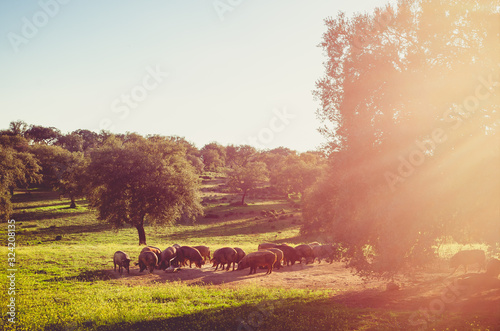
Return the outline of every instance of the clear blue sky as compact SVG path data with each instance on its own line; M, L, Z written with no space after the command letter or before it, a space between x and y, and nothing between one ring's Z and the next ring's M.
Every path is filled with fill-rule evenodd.
M315 1L283 0L267 1L191 0L149 1L111 0L107 1L55 0L27 1L3 0L0 4L0 129L5 129L11 121L20 119L32 124L57 127L65 133L78 129L98 130L109 127L114 132L136 132L144 134L180 135L200 147L213 140L225 144L250 144L264 149L283 146L302 151L316 149L324 140L317 131L319 124L314 113L319 103L314 101L311 92L315 87L315 81L323 75L322 61L326 61L317 45L326 29L323 19L343 11L348 14L371 11L374 7L386 5L387 0ZM222 4L218 13L215 3Z

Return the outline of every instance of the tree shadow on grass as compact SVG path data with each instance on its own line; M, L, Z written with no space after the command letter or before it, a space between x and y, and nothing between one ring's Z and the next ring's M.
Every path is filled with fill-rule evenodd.
M56 202L42 205L28 206L22 206L12 208L15 210L25 210L42 208L58 206L62 206L64 205L69 206L70 202L69 199L68 201Z
M224 223L219 225L215 225L209 228L202 229L192 228L180 233L162 235L162 237L169 240L187 240L193 238L216 237L241 235L246 234L259 234L273 232L280 232L297 226L298 225L289 220L280 220L270 223L266 220L247 220L235 221L230 224Z
M197 219L197 224L205 224L207 225L216 223L229 221L243 218L241 217L253 218L257 217L261 219L265 217L261 213L262 211L279 210L289 208L288 203L281 201L276 201L275 203L269 204L264 204L244 205L246 206L226 204L228 202L220 202L225 204L206 208L206 215Z
M39 211L21 212L13 213L11 218L16 220L16 222L31 221L38 221L77 216L90 213L87 211L76 211L68 212L62 210L67 210L70 208L62 208L57 210L47 211ZM70 210L75 210L74 208Z
M54 226L43 228L39 228L35 231L31 231L23 232L20 238L23 242L28 242L33 240L42 241L56 241L55 238L60 235L62 238L67 235L76 234L94 233L112 230L113 228L110 224L104 223L92 223L94 224L84 225Z
M19 190L21 191L16 191L12 199L12 203L21 203L34 202L52 200L59 199L60 195L58 191L42 190L31 190L33 191Z
M22 204L19 206L15 206L13 210L32 209L50 207L54 206L65 205L70 206L71 200L66 198L62 199L60 193L56 191L37 190L30 193L22 192L16 192L12 198L12 202L15 204ZM87 198L80 198L76 200L77 206L82 206L88 204ZM42 201L46 203L42 205L28 206L23 206L23 204L27 204L31 203L42 202Z
M249 269L229 271L216 271L210 266L204 266L202 269L185 267L174 273L168 273L162 270L155 269L151 275L147 270L140 272L138 267L131 265L129 274L125 269L121 275L118 270L110 269L87 270L81 272L77 275L62 277L54 277L45 281L52 282L76 281L83 282L106 281L117 279L139 279L150 275L154 278L154 282L168 284L174 282L182 282L191 286L198 286L226 284L248 278L272 277L272 275L266 275L266 270L257 270L257 274L249 275Z
M99 326L98 330L207 330L281 330L285 331L318 329L319 330L342 330L351 329L357 325L360 317L341 306L333 304L327 299L312 300L288 299L263 301L253 304L245 304L235 307L208 309L194 313L176 317L157 318L150 321L116 323L112 325Z
M173 330L274 330L278 331L315 330L414 330L419 327L412 324L411 317L417 310L385 309L373 308L351 307L335 302L335 297L323 298L300 297L272 300L264 300L250 304L246 303L235 307L238 303L226 308L221 307L204 309L200 307L201 311L174 317L161 316L150 316L151 320L141 321L110 323L105 326L90 320L74 322L73 327L91 328L104 331L125 330L159 330L164 331ZM434 322L429 323L425 329L446 329L469 330L473 325L493 329L498 329L500 321L475 314L450 314L445 312L443 317ZM46 330L67 330L67 325L60 324L46 325ZM171 302L171 298L153 297L151 301L155 304Z
M303 297L261 301L254 304L245 304L238 306L238 302L227 308L208 308L209 303L198 303L198 305L206 305L207 309L181 316L169 317L156 316L149 321L123 322L98 326L92 321L79 322L75 323L84 326L95 326L97 330L270 330L351 330L355 329L378 330L399 330L404 329L413 330L417 328L412 317L422 308L428 308L430 303L437 298L444 288L426 283L421 286L412 287L398 291L387 291L372 289L350 292L326 298ZM500 319L494 304L488 312L483 312L484 306L499 302L500 289L480 292L478 296L474 293L458 298L456 303L447 303L444 311L427 322L425 329L449 329L465 330L474 325L483 329L500 329ZM76 276L89 281L101 277L104 269L90 274L86 272ZM161 296L151 297L153 304L160 304L172 301L169 297L165 298ZM51 330L64 329L60 324L47 326ZM435 290L429 295L421 292L429 286Z
M202 268L194 268L184 267L180 270L174 273L168 273L161 270L154 270L154 275L161 277L156 282L165 283L180 281L191 286L197 285L198 286L213 285L226 284L241 280L248 277L249 269L231 271L222 270L215 271L213 267L206 265ZM261 277L267 277L264 271L260 270L255 275L249 276L254 278ZM126 277L132 277L141 276L141 274L136 270L131 269L131 273Z
M79 274L74 276L62 277L56 277L46 280L48 282L54 282L71 281L90 282L99 281L99 280L103 281L107 281L115 278L110 274L109 270L91 270L85 271Z

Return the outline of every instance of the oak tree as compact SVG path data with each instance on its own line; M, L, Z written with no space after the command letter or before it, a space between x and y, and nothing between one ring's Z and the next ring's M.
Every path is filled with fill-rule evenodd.
M500 196L498 133L500 95L499 90L500 10L496 1L461 1L400 0L396 9L389 6L375 10L372 14L347 17L343 14L325 20L327 27L321 46L327 56L324 76L318 80L315 95L321 103L317 113L323 124L321 131L328 140L329 163L327 173L305 197L305 223L301 231L307 233L322 233L346 246L353 266L368 273L394 272L406 265L418 265L435 256L434 245L448 235L462 242L485 241L493 245L499 241L498 203ZM375 254L369 258L365 253L368 245Z
M36 159L30 153L24 152L20 152L9 146L3 145L0 142L0 219L4 220L8 218L12 212L11 198L15 188L26 188L29 184L38 182L41 177L39 173L40 168Z
M91 190L89 196L91 206L97 209L101 220L107 221L117 227L127 224L136 227L139 237L139 245L146 244L146 236L144 228L145 221L151 224L167 224L175 221L182 216L193 218L202 213L202 209L199 199L199 182L194 170L187 160L185 147L166 138L152 137L148 139L136 136L131 139L120 140L111 136L101 148L92 151L90 163L88 169L89 182Z
M242 166L237 166L232 169L228 170L228 185L234 189L242 192L242 197L241 204L244 205L245 203L244 201L246 196L249 191L258 187L264 184L268 179L268 171L265 163L257 161L258 162L249 162Z

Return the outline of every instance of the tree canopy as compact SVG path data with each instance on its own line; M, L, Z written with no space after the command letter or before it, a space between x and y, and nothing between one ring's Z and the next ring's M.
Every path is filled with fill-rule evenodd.
M306 233L322 233L346 246L353 265L367 272L395 271L405 265L426 261L435 254L431 246L447 235L462 242L481 241L493 244L499 241L498 201L500 201L499 144L498 130L500 97L499 89L500 13L497 1L434 1L400 0L395 9L390 6L375 10L371 15L357 15L349 19L343 14L325 21L327 28L321 46L327 56L324 76L318 80L315 95L321 104L317 114L324 124L320 131L329 139L326 149L330 157L327 173L307 195L304 213L306 220L302 230ZM376 259L368 261L363 251L367 244L374 248Z
M312 153L303 153L299 155L292 154L283 158L274 171L271 176L271 181L278 190L280 192L287 195L294 193L299 193L303 195L305 191L315 183L322 173L323 169L323 159Z
M201 157L207 171L217 171L221 168L225 166L226 162L226 152L225 147L219 144L214 142L215 143L210 143L205 145L200 151Z
M26 187L31 183L37 183L41 178L39 172L40 168L36 159L30 153L17 151L13 148L0 144L0 219L4 220L9 218L12 212L11 196L17 187Z
M123 141L111 136L101 148L92 151L90 164L88 168L89 183L91 188L90 199L91 205L98 210L100 219L105 220L118 227L124 224L131 224L137 228L139 237L139 244L146 244L146 237L144 227L146 221L151 224L168 224L182 217L194 217L202 213L202 208L199 201L198 194L199 184L197 175L185 156L186 151L185 147L166 138L159 137L143 138L139 136L129 137Z
M52 144L61 136L61 132L57 128L51 127L47 127L36 125L31 125L25 132L25 136L31 140L36 143Z
M254 189L263 184L263 182L268 180L268 171L265 163L258 161L254 162L249 162L242 166L238 166L228 171L228 185L234 189L241 191L243 193L242 196L241 204L244 205L245 198L247 194L250 190Z

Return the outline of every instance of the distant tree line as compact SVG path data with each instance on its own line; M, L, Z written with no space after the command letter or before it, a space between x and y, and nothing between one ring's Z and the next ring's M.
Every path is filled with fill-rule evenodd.
M105 131L98 133L87 130L78 130L65 134L55 128L28 124L22 121L10 122L9 128L0 132L0 214L5 221L12 212L11 198L16 189L40 188L58 191L61 195L70 199L70 207L76 208L77 199L86 197L90 205L98 211L99 218L118 227L129 223L137 228L140 244L146 244L144 223L161 224L174 222L180 219L194 219L203 213L200 196L200 175L205 172L223 173L227 178L227 185L234 192L241 192L243 206L248 192L262 186L269 186L274 193L284 196L295 193L300 196L319 177L325 161L323 154L316 152L299 153L282 147L271 150L261 151L247 145L237 146L233 145L223 146L215 142L207 144L200 149L182 137L150 135L144 137L135 133L115 134Z

